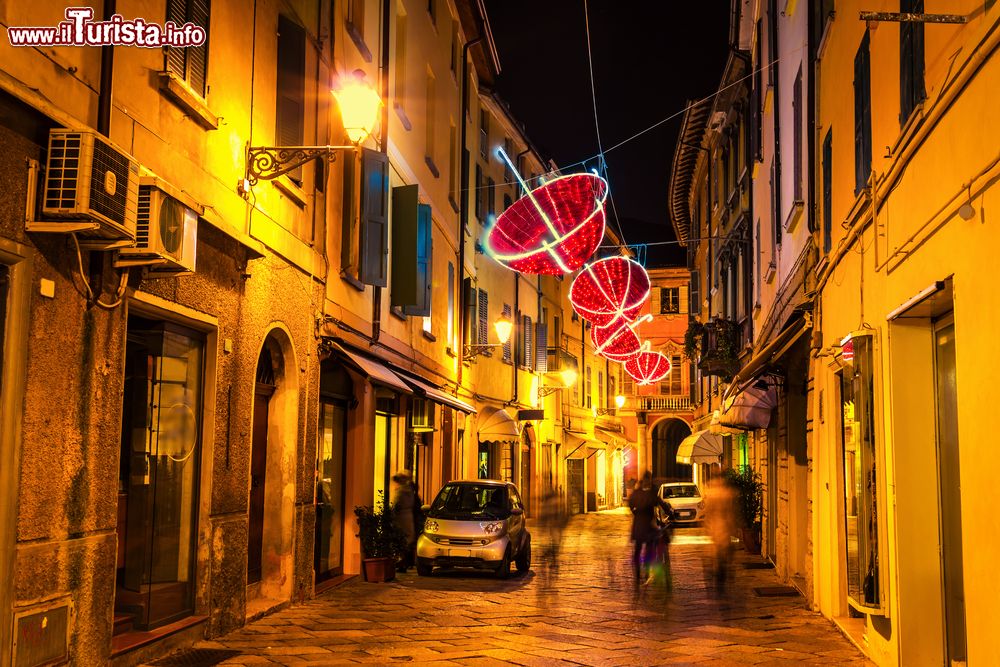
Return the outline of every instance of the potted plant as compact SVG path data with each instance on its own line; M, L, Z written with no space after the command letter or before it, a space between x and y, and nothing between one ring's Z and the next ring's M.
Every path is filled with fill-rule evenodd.
M762 484L759 475L749 466L742 466L738 469L733 469L726 471L726 479L733 487L736 493L736 508L741 524L741 540L749 553L759 554L761 549Z
M356 506L354 512L357 519L359 531L357 535L360 539L363 556L363 574L366 582L382 582L394 580L396 559L406 546L406 538L394 521L391 507L385 502L384 493L380 491L378 499L374 506Z

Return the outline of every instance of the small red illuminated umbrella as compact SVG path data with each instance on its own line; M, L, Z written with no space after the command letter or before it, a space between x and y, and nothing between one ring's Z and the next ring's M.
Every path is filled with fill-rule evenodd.
M641 352L642 344L634 328L647 318L632 322L619 318L606 327L594 326L591 331L591 335L595 348L595 353L614 361L623 362Z
M640 385L647 385L661 380L671 372L671 362L662 352L652 352L644 350L625 361L623 365L626 372Z
M513 270L528 274L558 275L575 271L592 256L604 235L605 221L604 203L608 192L607 182L595 174L582 173L558 177L528 192L499 216L488 234L485 245L488 253L498 261Z
M576 312L596 326L607 326L617 319L635 320L650 294L650 281L646 270L638 263L624 256L617 256L600 260L585 267L574 280L570 289L569 298Z

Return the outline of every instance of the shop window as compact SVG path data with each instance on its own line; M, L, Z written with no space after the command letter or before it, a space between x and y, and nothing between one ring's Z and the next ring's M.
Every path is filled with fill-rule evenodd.
M840 374L842 418L842 452L844 467L844 500L846 531L847 595L854 604L864 609L881 609L882 595L880 580L879 523L879 476L882 472L877 463L874 420L873 341L870 335L854 336L844 344L841 359L844 367Z

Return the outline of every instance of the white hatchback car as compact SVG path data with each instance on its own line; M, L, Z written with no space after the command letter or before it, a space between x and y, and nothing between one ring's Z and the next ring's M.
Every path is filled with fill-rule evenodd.
M665 483L660 486L659 491L660 498L670 506L673 512L675 523L692 523L700 521L704 518L705 503L699 488L695 483Z

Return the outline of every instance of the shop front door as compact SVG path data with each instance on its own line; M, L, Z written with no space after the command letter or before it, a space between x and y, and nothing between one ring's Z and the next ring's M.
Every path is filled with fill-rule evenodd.
M118 537L119 541L115 602L115 631L153 628L193 613L203 365L203 339L198 333L174 325L133 316L128 318L123 405L123 426L121 442Z
M317 583L343 573L344 481L344 469L346 450L347 416L347 404L343 402L323 400L320 404L320 415L317 470L316 503L315 570Z

